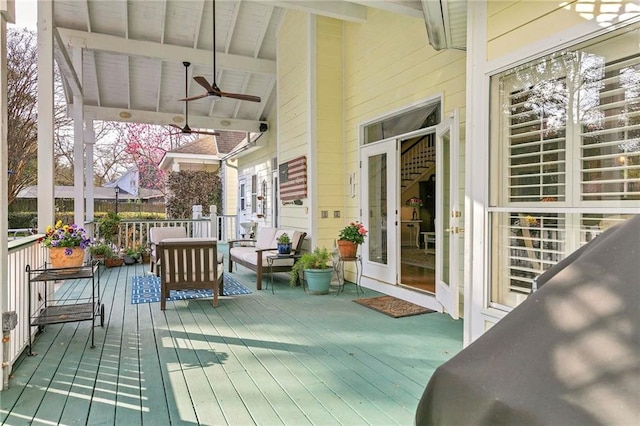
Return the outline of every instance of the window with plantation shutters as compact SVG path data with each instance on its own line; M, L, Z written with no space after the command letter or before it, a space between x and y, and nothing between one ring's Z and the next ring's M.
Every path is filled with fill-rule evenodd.
M505 267L509 277L509 289L516 292L527 293L531 292L533 280L564 257L565 226L564 215L535 213L510 213L509 218L508 254L506 258L508 263Z
M510 202L539 202L548 198L563 201L565 192L566 154L566 126L567 90L564 78L550 81L544 81L524 90L515 91L509 95L508 152L508 192Z
M536 277L612 226L640 213L640 49L640 22L562 51L555 52L504 71L491 77L490 185L488 206L490 242L490 305L499 309L516 306L532 291Z
M580 93L580 154L581 172L580 181L582 200L640 200L640 54L609 63L604 63L601 58L594 55L583 55L583 61L587 63Z

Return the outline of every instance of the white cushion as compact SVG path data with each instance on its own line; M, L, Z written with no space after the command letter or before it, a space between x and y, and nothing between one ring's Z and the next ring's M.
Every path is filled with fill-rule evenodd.
M149 239L152 243L156 244L163 240L167 238L187 238L187 232L185 227L152 227L149 231Z
M277 230L276 228L264 227L260 227L257 231L257 236L255 246L255 248L260 249L276 248L277 246L273 244L275 234Z

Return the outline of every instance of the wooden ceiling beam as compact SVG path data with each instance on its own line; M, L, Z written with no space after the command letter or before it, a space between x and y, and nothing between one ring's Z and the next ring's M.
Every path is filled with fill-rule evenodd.
M71 47L80 41L86 49L133 56L149 57L179 63L186 60L195 65L210 66L214 60L211 51L145 41L132 40L119 37L62 28L57 28L65 45ZM276 61L218 52L216 59L217 68L270 75L276 75Z

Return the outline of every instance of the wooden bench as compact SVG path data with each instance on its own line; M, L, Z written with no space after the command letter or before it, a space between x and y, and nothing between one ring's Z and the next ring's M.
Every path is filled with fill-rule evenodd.
M291 258L274 259L270 268L267 261L267 256L277 254L277 238L285 232L290 236L292 244L292 253L300 253L306 233L299 231L266 227L262 227L257 229L257 236L255 240L235 240L229 241L229 272L233 272L233 262L239 264L257 273L256 284L257 291L262 289L262 279L265 272L290 272L295 261Z

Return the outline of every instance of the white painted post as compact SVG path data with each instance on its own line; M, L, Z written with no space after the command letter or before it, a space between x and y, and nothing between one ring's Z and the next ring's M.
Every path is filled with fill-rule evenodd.
M37 31L38 104L38 175L37 179L38 185L38 232L44 232L46 226L53 223L55 219L54 165L54 75L53 52L53 2L38 0L37 5L37 14L38 18Z
M220 237L218 231L218 227L217 206L215 205L210 205L210 219L211 223L210 226L212 237L217 238L215 239L220 240Z
M197 220L202 218L202 205L193 205L192 208L192 219ZM193 228L193 237L202 237L202 224L199 222L195 222Z
M74 172L74 222L79 226L83 227L85 216L84 187L84 126L83 98L82 93L73 95L74 108L73 112L74 142L73 154L74 162L73 168ZM73 65L76 73L80 81L82 81L82 71L83 51L81 47L73 47Z
M85 186L86 220L89 222L93 222L95 218L94 213L94 200L95 198L93 181L94 175L93 165L94 155L95 134L94 123L93 119L87 118L85 115L85 144L86 148L85 165ZM91 228L91 236L95 236L95 229Z

